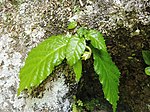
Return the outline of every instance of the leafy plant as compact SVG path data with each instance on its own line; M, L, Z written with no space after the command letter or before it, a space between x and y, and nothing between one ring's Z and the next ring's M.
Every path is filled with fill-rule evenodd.
M55 68L55 66L57 66L62 63L63 60L66 59L68 64L72 67L76 76L76 81L79 81L82 75L82 60L86 60L90 58L92 54L93 55L94 61L94 68L95 72L99 75L99 81L101 82L103 89L104 94L106 99L112 104L114 112L116 111L117 104L118 98L119 100L118 91L119 79L120 73L118 69L114 63L113 63L111 58L107 50L106 46L105 41L101 33L95 30L89 30L85 28L82 27L77 30L77 33L73 35L74 34L60 35L52 36L39 44L39 45L31 50L26 59L24 67L20 70L20 74L19 76L20 80L20 84L18 90L18 94L19 96L20 92L26 89L30 91L35 87L39 86L39 84L49 76ZM69 24L68 29L72 29L76 27L76 22L74 22Z
M146 67L145 69L145 73L150 76L150 56L150 51L146 50L143 50L142 52L143 58L146 64L149 65L149 67Z
M77 96L73 96L74 101L72 107L72 112L82 112L83 102L81 100L77 100L76 97Z

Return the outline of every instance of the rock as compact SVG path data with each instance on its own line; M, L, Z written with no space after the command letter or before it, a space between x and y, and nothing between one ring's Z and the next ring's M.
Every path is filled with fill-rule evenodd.
M122 37L120 35L125 32L129 40L136 40L134 36L144 36L147 43L143 48L147 48L145 46L150 44L149 37L147 36L148 32L147 28L150 24L150 13L149 9L150 3L148 0L96 0L98 1L90 0L86 0L72 1L62 0L64 1L56 0L35 1L27 0L1 0L0 3L0 112L70 112L71 110L72 100L71 96L76 93L76 91L67 96L70 91L71 84L75 85L74 83L66 84L66 74L61 75L57 78L46 83L45 85L45 89L42 93L42 96L33 98L32 96L22 93L18 98L17 94L17 90L19 83L19 79L18 77L20 68L24 65L25 58L26 58L29 51L39 43L49 36L64 33L68 32L66 28L69 21L74 19L82 26L96 29L103 33L105 36L106 41L111 39L126 40ZM116 55L120 55L119 51L112 50L118 48L110 46L114 43L110 40L107 44L111 51L112 56ZM121 49L128 48L127 44L122 44L118 43L115 45ZM129 47L135 47L141 50L143 44L133 44ZM150 103L144 103L145 107L142 111L146 111L145 108L149 108ZM118 64L119 62L115 57L113 58ZM131 61L137 60L140 60L133 58ZM136 110L133 106L132 110ZM124 53L129 55L131 53ZM101 112L104 110L99 110Z

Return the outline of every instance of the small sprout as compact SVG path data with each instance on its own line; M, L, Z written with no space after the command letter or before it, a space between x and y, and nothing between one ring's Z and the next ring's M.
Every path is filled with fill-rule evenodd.
M77 22L75 21L73 21L69 23L68 28L69 29L73 29L77 26Z
M86 50L87 49L90 51L85 51L83 55L81 56L82 58L82 60L86 60L90 58L91 56L91 54L92 52L90 47L86 46Z
M81 56L82 58L82 60L86 60L90 58L91 57L91 53L86 51L85 51L83 55Z
M77 106L74 104L72 106L72 112L78 112Z
M77 101L78 106L83 106L83 102L80 100Z
M150 76L150 67L146 67L145 69L145 73Z

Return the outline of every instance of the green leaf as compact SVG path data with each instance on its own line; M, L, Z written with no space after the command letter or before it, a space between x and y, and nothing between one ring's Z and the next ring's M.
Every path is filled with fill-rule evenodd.
M81 56L83 53L85 49L86 45L84 38L79 38L75 36L71 36L73 37L69 40L66 50L66 58L69 65L72 66L76 63L77 63L77 62L81 57Z
M87 40L91 40L91 44L94 45L92 46L100 50L103 49L101 50L107 51L107 50L106 46L105 41L101 33L95 30L89 30L88 34L86 35L85 35Z
M146 67L145 69L145 73L150 76L150 67Z
M73 21L69 23L68 28L69 29L73 29L77 26L77 22L75 21Z
M72 107L72 112L80 112L77 107L76 104L73 104Z
M108 52L102 50L100 51L94 48L93 47L94 62L94 66L95 72L99 75L99 79L102 85L105 98L111 103L113 107L113 111L116 112L117 102L119 98L118 93L118 89L120 73L118 69L114 63L113 63L109 54L108 53Z
M78 82L80 80L82 73L82 61L80 60L75 64L74 63L73 68L76 75L76 81Z
M77 30L77 35L78 33L79 37L82 37L87 34L88 31L86 31L88 30L83 27L81 27Z
M19 75L20 81L20 83L18 91L18 96L22 90L26 89L30 90L33 87L37 87L41 82L47 78L53 70L55 66L59 65L65 57L65 53L66 47L68 40L68 38L62 35L57 35L59 36L53 36L40 43L37 47L32 49L28 55L27 59L26 59L24 67L21 70Z
M143 58L146 64L149 65L150 65L150 51L148 50L142 50L142 52Z

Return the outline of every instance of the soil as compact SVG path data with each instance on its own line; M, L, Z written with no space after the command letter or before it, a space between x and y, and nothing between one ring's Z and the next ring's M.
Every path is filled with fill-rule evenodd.
M149 87L150 82L150 78L144 73L144 69L147 65L145 64L143 59L142 56L142 50L150 50L150 26L145 26L139 23L135 28L139 28L142 32L137 36L135 36L131 37L130 34L132 32L130 32L124 28L118 29L115 32L116 38L113 39L108 41L108 45L110 45L111 46L109 50L111 53L113 57L114 62L116 62L116 63L119 68L121 72L120 85L119 90L120 88L120 100L123 100L124 103L129 105L130 106L132 111L135 112L146 112L150 111L148 105L149 103L150 105L150 85ZM113 30L111 33L113 34Z
M121 73L120 79L119 94L120 98L118 102L117 112L149 112L150 110L150 84L150 78L144 73L144 69L147 65L145 64L141 54L142 50L150 50L150 26L146 26L139 23L135 28L139 27L140 32L141 31L139 35L131 36L131 32L130 32L125 28L118 28L118 29L114 31L110 31L110 32L113 36L109 35L105 35L105 37L109 53L110 53L114 62L115 62L119 69ZM91 60L83 63L83 76L80 82L79 83L77 94L77 98L83 101L83 103L93 101L93 99L99 99L99 102L96 103L92 106L94 106L93 110L90 110L89 107L85 106L83 108L84 111L87 112L95 111L96 112L104 110L106 112L112 112L111 106L104 98L102 90L101 85L99 82L98 78L95 74L93 68L93 61Z

